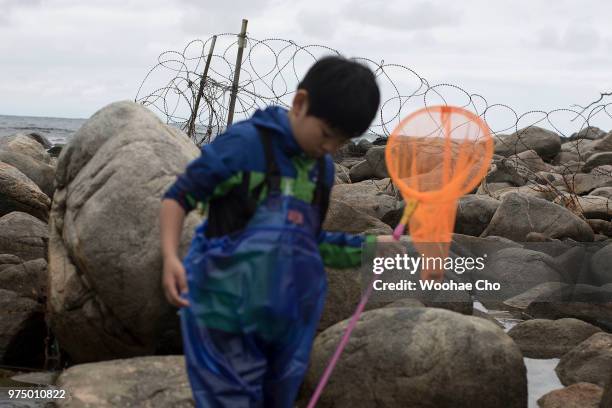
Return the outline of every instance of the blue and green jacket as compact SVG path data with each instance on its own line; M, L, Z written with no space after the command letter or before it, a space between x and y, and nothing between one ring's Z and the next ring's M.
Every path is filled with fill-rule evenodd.
M306 157L294 137L285 108L272 106L262 110L257 110L250 119L234 124L224 133L219 135L210 143L203 146L200 157L191 162L164 195L163 199L175 199L187 213L198 206L206 206L209 200L222 196L242 182L243 174L250 173L249 189L254 188L265 180L266 164L256 126L268 128L274 135L272 147L281 175L281 190L285 193L310 203L316 186L316 160ZM361 253L364 240L374 240L374 236L358 235L336 232L328 232L321 230L318 239L321 256L326 266L337 268L357 267L361 261ZM325 160L326 167L324 184L325 194L329 196L335 177L335 168L331 155L326 155Z

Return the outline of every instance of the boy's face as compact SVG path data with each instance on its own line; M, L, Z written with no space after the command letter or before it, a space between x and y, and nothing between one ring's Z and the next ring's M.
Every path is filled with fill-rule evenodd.
M291 110L289 112L289 118L294 136L298 144L307 156L314 158L322 157L325 154L331 154L335 152L344 144L349 140L337 131L333 129L323 120L307 114L308 108L308 98L307 91L300 89L296 92Z

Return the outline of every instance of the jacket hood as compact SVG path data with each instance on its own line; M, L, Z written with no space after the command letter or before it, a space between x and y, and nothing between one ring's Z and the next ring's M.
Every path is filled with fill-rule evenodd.
M260 109L255 112L252 117L252 122L256 125L268 128L278 134L280 137L279 143L282 149L290 156L297 154L304 153L298 144L293 134L288 116L288 112L285 108L278 106L270 106L262 110Z

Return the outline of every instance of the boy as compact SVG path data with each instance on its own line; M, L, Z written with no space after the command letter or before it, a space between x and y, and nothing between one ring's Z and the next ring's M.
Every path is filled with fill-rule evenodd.
M321 314L326 290L324 264L333 267L354 267L360 263L362 243L375 237L321 231L331 188L334 183L334 165L330 155L346 142L367 130L378 109L381 97L373 73L361 64L336 56L321 59L312 66L299 85L289 111L277 106L257 111L250 119L233 125L202 149L202 155L192 162L166 193L162 202L160 221L164 266L162 283L168 301L181 308L181 322L187 369L196 404L200 407L291 407L307 369L312 344ZM184 216L198 203L208 203L208 218L197 228L188 254L182 264L177 252Z

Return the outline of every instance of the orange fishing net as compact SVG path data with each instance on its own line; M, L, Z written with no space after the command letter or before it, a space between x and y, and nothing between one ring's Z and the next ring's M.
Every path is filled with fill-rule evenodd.
M387 169L394 183L400 191L406 202L404 214L394 234L397 240L407 226L415 248L426 257L447 257L456 216L457 200L463 195L473 190L487 173L491 162L493 151L493 141L488 127L484 121L474 114L462 108L449 106L434 106L422 109L406 117L394 130L388 140L385 153ZM433 267L421 269L421 278L441 280L443 270Z

